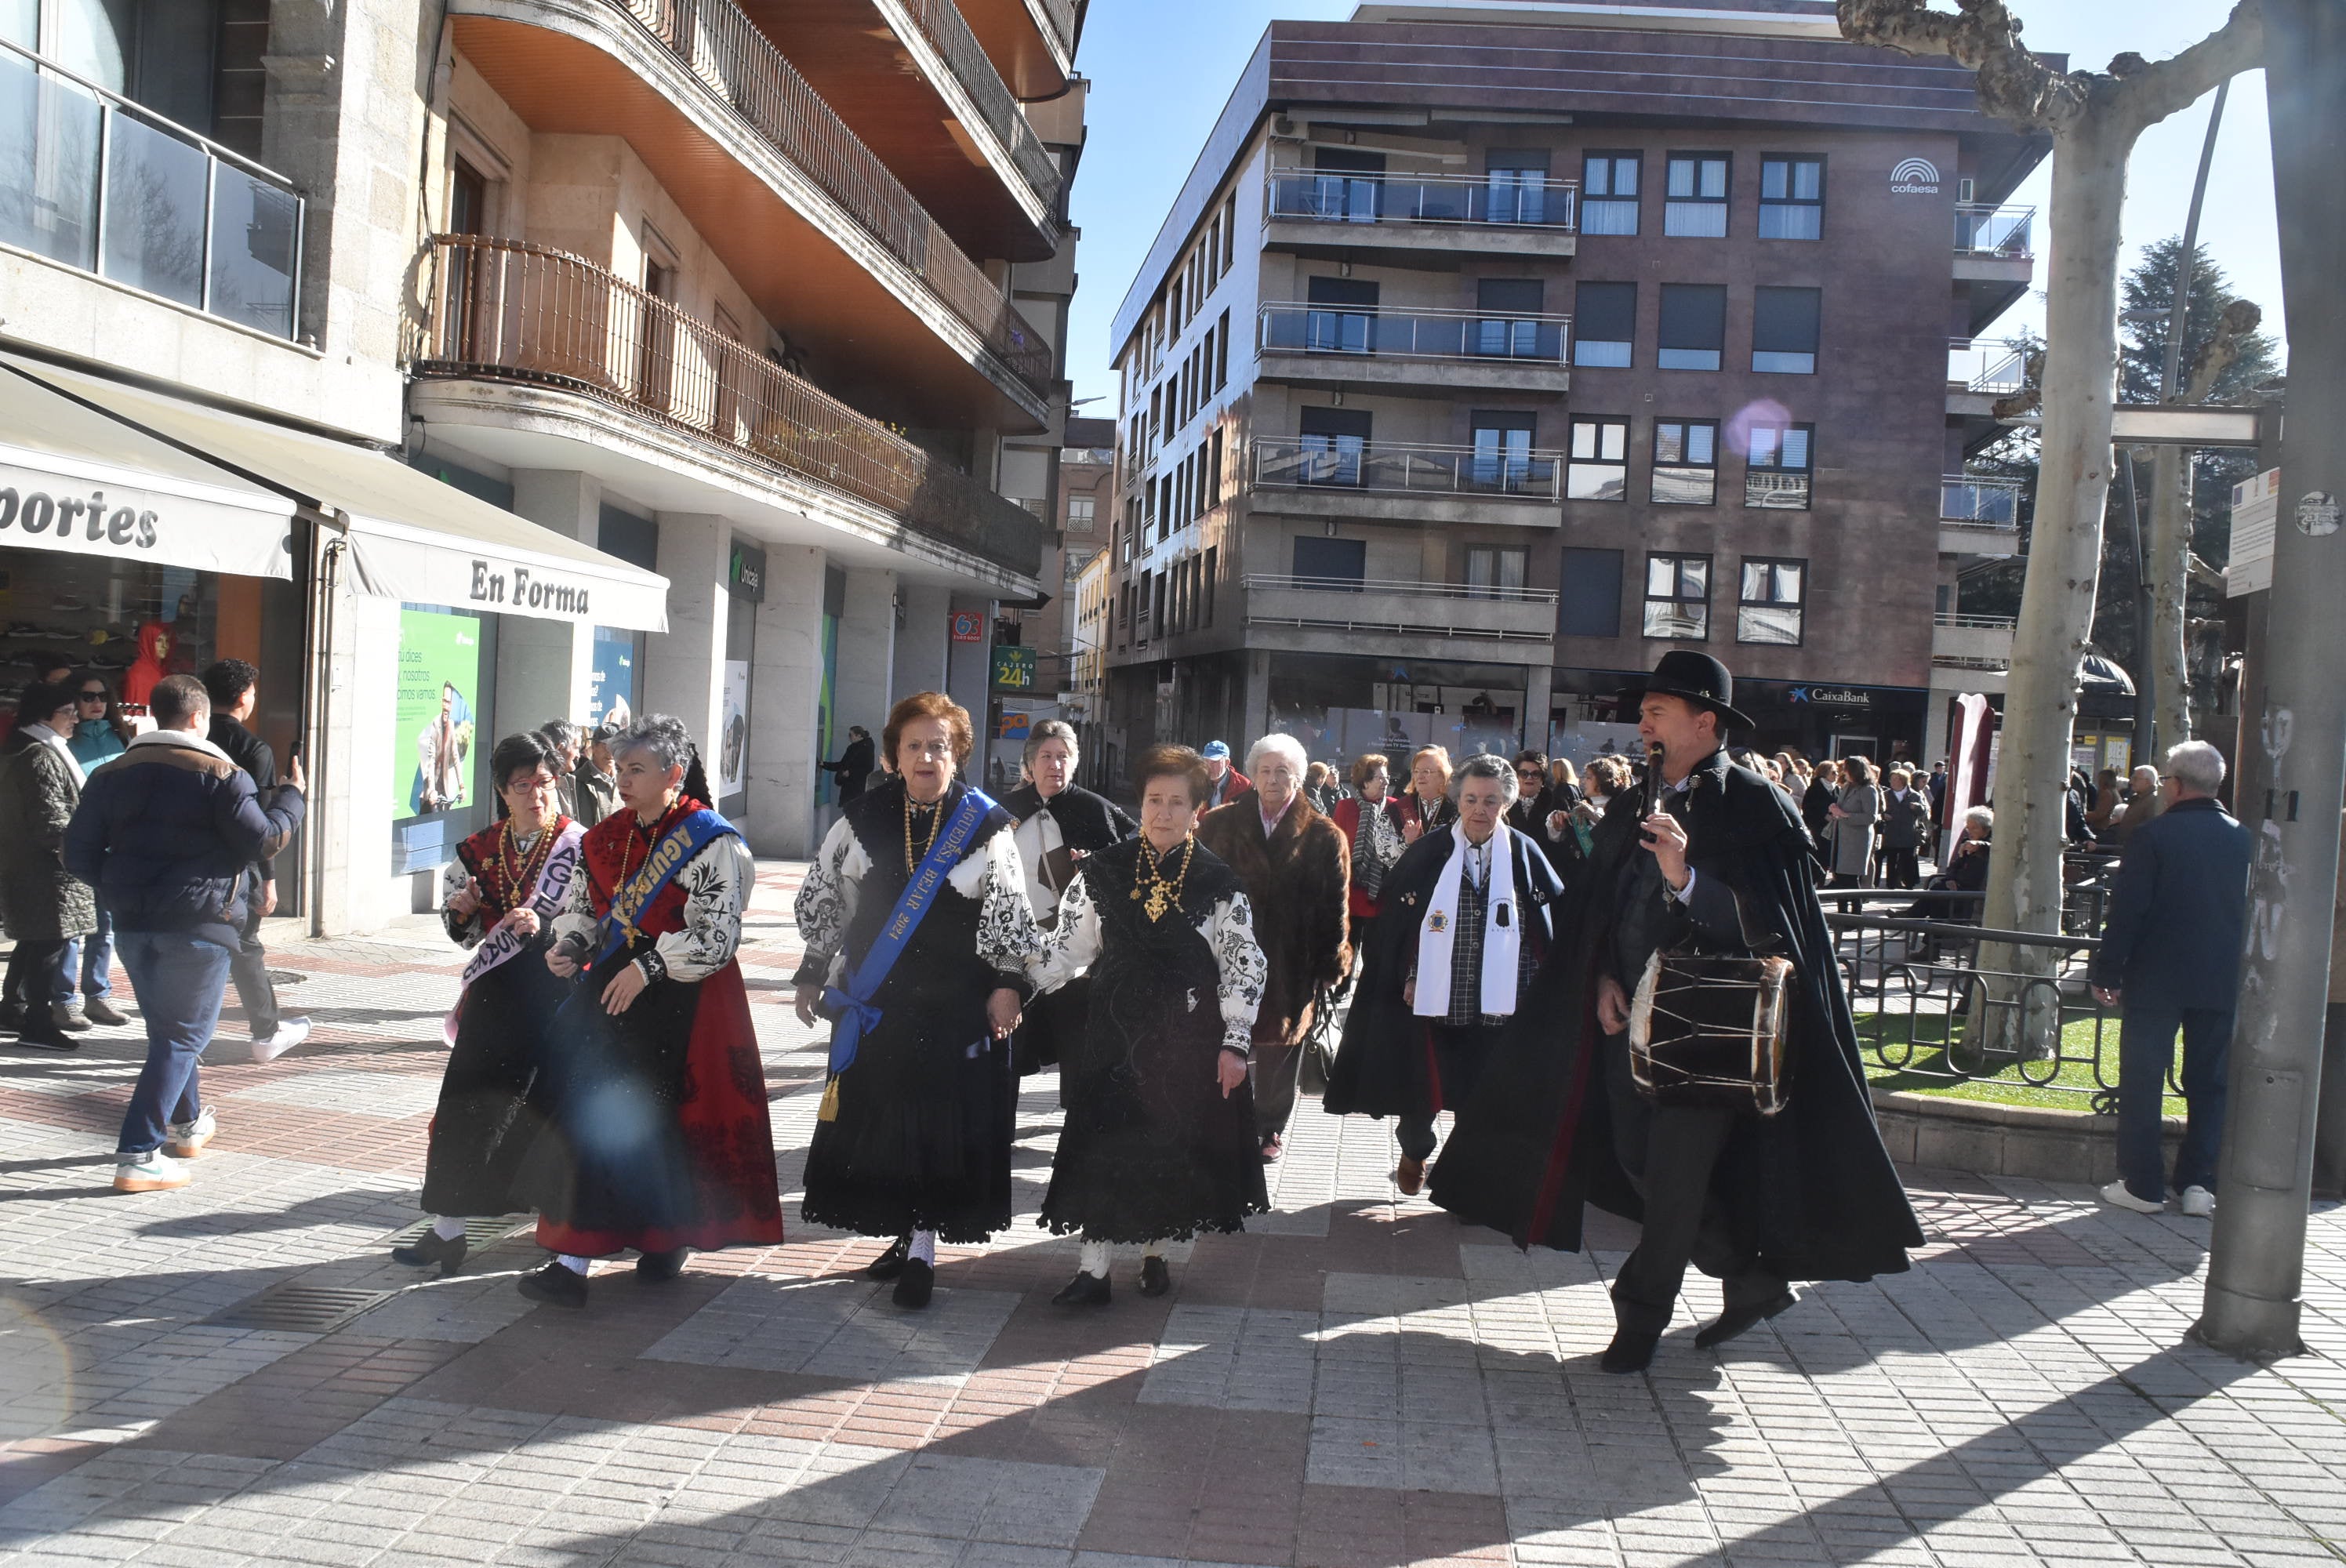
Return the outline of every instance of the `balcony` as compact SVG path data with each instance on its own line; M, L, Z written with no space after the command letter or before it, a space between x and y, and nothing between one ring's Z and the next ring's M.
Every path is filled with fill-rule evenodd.
M274 339L291 340L298 331L303 201L286 179L134 103L0 41L0 244L107 280L114 284Z
M2026 290L2033 278L2033 229L2036 210L2031 207L1964 205L1954 209L1953 278L1958 282L1969 284L1970 324L1974 331L1988 325Z
M996 70L1016 98L1030 102L1055 97L1066 91L1072 76L1085 0L961 0L965 19Z
M753 351L596 266L537 246L468 236L440 236L430 243L423 270L431 283L427 322L411 368L417 378L495 382L590 399L684 441L692 460L735 465L782 481L787 491L821 486L815 504L880 536L903 530L1030 577L1040 566L1044 527L1033 514Z
M1457 176L1400 178L1285 169L1270 174L1266 184L1266 247L1304 255L1374 260L1373 251L1569 257L1576 252L1577 181L1546 181L1532 184ZM1423 258L1400 253L1390 259L1404 266Z
M2018 519L2025 490L2024 483L2016 479L1958 474L1942 478L1938 550L1947 555L2007 557L2019 553Z
M1243 577L1248 625L1283 627L1307 636L1282 639L1281 647L1301 651L1388 652L1393 649L1363 643L1362 637L1423 638L1438 637L1522 646L1538 658L1546 658L1556 632L1556 591L1415 581L1249 575Z
M1933 665L1942 667L2004 671L2010 667L2016 624L2015 616L1941 614L1934 616L1932 647Z
M1502 523L1550 527L1559 524L1563 453L1546 451L1511 452L1433 444L1355 443L1329 437L1260 438L1251 443L1250 469L1257 513L1385 522L1448 524Z
M1056 160L1042 143L953 0L740 0L743 10L766 36L787 48L790 62L822 99L941 223L980 254L1028 262L1048 260L1056 250L1063 228L1065 190Z
M1372 386L1403 395L1443 396L1457 390L1562 394L1569 388L1569 315L1535 314L1496 319L1477 311L1451 310L1392 311L1362 306L1276 302L1260 307L1258 330L1259 374L1267 379L1297 383Z
M625 137L769 319L842 377L860 369L876 399L905 405L929 422L1035 429L1046 423L1056 356L983 271L731 0L454 0L456 40L469 60L535 131Z

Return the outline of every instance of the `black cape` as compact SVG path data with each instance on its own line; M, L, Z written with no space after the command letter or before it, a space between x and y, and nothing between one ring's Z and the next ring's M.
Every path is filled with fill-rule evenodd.
M1087 856L1138 836L1137 824L1117 806L1097 793L1072 784L1047 801L1031 783L1007 794L999 803L1021 825L1048 806L1066 849ZM1087 1011L1088 980L1079 978L1063 988L1033 1000L1011 1042L1015 1071L1023 1078L1065 1060L1072 1037L1083 1028ZM1038 908L1035 912L1039 921L1055 915L1056 911Z
M1106 798L1082 787L1070 785L1047 802L1068 848L1086 854L1137 836L1139 829L1132 818ZM1023 823L1043 809L1046 802L1033 785L1026 784L1003 797L999 802L1017 822Z
M1760 1262L1787 1279L1862 1279L1902 1270L1923 1238L1876 1126L1831 939L1810 880L1807 836L1790 798L1758 773L1729 763L1721 752L1695 771L1688 807L1689 863L1700 876L1721 878L1740 895L1746 931L1779 933L1778 952L1796 966L1786 1109L1770 1118L1747 1117L1737 1125L1713 1178L1713 1190L1759 1247ZM1614 799L1597 830L1586 875L1576 879L1565 907L1563 944L1507 1029L1432 1175L1431 1196L1463 1219L1508 1232L1519 1244L1578 1249L1584 1200L1634 1220L1642 1209L1616 1157L1606 1105L1594 998L1614 929L1611 901L1627 856L1640 852L1642 790L1629 790Z
M1447 830L1419 839L1389 871L1381 893L1383 916L1373 924L1337 1055L1330 1069L1323 1107L1331 1114L1364 1113L1372 1116L1433 1115L1446 1107L1428 1046L1427 1020L1417 1017L1402 999L1426 908L1455 844L1455 834ZM1513 831L1507 836L1518 906L1525 921L1524 940L1534 942L1535 961L1553 951L1555 911L1565 891L1545 858L1525 835ZM1518 995L1518 1013L1536 995L1536 985L1529 994Z

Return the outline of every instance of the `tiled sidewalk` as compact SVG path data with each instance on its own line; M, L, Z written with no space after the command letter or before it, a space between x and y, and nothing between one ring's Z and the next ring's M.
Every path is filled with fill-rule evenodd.
M2206 1225L2102 1210L2089 1190L1909 1172L1932 1241L1912 1273L1868 1286L1826 1286L1722 1356L1693 1350L1688 1330L1717 1300L1699 1285L1649 1378L1608 1379L1594 1364L1611 1326L1602 1284L1635 1233L1601 1225L1589 1255L1525 1254L1392 1190L1390 1131L1303 1107L1262 1223L1176 1252L1171 1296L1140 1298L1126 1258L1107 1311L1054 1309L1075 1251L1033 1225L1056 1126L1055 1083L1033 1080L1021 1111L1020 1225L988 1248L949 1249L929 1313L900 1314L858 1271L876 1244L791 1224L787 1246L704 1257L668 1288L607 1266L586 1313L532 1308L511 1281L539 1257L522 1234L434 1284L386 1262L384 1237L411 1221L455 954L425 928L384 942L287 944L288 1004L320 1021L315 1044L267 1068L227 1059L206 1074L224 1126L190 1189L136 1198L110 1193L110 1147L140 1049L133 1030L97 1032L73 1059L0 1049L0 1563L855 1563L1146 1568L1169 1563L2278 1563L2346 1556L2345 1215L2314 1218L2312 1355L2259 1372L2180 1343L2198 1303ZM793 865L763 866L744 960L767 1063L784 1186L793 1201L821 1077L821 1045L789 1013ZM216 1321L284 1282L352 1292L360 1314L327 1333Z

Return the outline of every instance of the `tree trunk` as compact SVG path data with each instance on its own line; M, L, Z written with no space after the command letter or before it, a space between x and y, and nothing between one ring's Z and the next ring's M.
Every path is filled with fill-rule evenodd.
M2127 160L2139 127L2127 114L2088 113L2074 117L2055 131L2050 201L2050 271L2037 502L2004 708L1995 806L1997 822L1983 921L1991 928L2058 933L2062 903L2066 788L2078 676L2092 623L2113 454L2111 437L2116 361L2116 283ZM1983 950L1981 968L2018 977L2003 990L1986 1036L1993 1047L2049 1055L2057 1035L2056 997L2048 983L2056 967L2054 949L1997 945Z
M2157 745L2161 751L2191 738L2190 678L2187 624L2187 599L2192 555L2192 512L2188 486L2188 450L2178 445L2162 444L2154 448L2150 484L2152 505L2146 547L2151 586L2150 624L2141 633L2147 640L2145 661L2153 672ZM2159 760L2141 756L2138 743L2137 762Z

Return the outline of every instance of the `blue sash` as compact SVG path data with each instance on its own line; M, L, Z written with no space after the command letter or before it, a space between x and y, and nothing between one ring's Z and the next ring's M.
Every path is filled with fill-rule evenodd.
M846 991L826 986L823 1003L836 1013L828 1066L833 1081L855 1062L861 1036L878 1025L882 1013L872 1001L933 902L934 894L997 804L982 791L973 787L940 830L862 962L849 978ZM835 1089L826 1101L835 1107Z
M703 808L685 817L652 848L644 865L626 886L614 889L608 910L596 933L602 945L592 967L598 968L627 946L644 912L675 876L699 851L722 835L738 835L738 830L715 811Z

